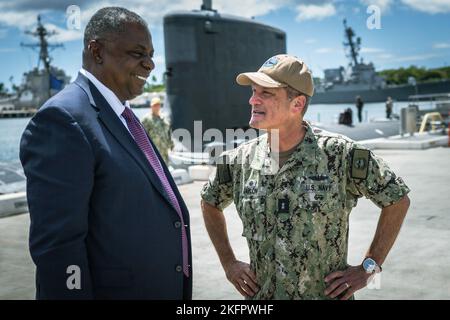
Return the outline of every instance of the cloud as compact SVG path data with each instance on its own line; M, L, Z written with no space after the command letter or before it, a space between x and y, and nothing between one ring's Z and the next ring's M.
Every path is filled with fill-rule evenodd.
M376 53L380 53L384 52L384 49L378 48L362 47L361 49L361 53L369 54Z
M385 60L389 60L389 62L401 62L422 61L431 59L444 56L442 54L432 53L427 53L408 56L395 56L391 54L387 53L388 54L383 54L378 56L379 59Z
M53 39L60 41L70 41L78 39L81 36L74 30L67 30L65 23L66 19L65 15L67 7L73 4L74 0L26 0L6 1L0 0L0 26L13 27L23 30L29 30L35 28L37 15L41 13L43 23L52 23L54 26L59 25L58 31L59 35ZM83 31L87 23L94 13L99 9L106 6L125 6L130 10L135 12L142 16L148 23L151 28L161 28L164 15L170 12L182 10L187 11L196 10L200 9L201 0L173 0L169 1L149 0L128 0L125 5L123 0L107 0L99 1L79 0L75 3L80 7L81 15L81 28ZM292 0L218 0L213 2L213 9L217 10L221 13L230 14L247 17L261 16L290 4Z
M0 15L0 25L4 25L8 27L15 27L21 29L21 30L28 29L35 25L38 13L42 13L45 11L34 12L36 11L3 11L0 6L0 11L2 11Z
M83 38L83 32L80 30L71 30L63 28L61 28L53 24L44 24L45 28L47 28L47 30L53 30L57 33L49 39L51 39L51 41L58 42L66 42L71 41L78 40Z
M429 0L425 1L421 0L401 0L403 3L407 5L416 10L431 14L444 13L450 13L450 0Z
M426 0L428 1L420 0L401 0L402 3L406 5L415 10L423 12L432 14L441 13L450 13L450 0ZM395 1L391 0L360 0L360 4L361 3L366 6L373 5L378 6L383 13L389 11Z
M75 1L71 0L41 0L37 1L33 0L15 0L0 4L3 10L18 11L23 11L23 10L27 11L38 10L36 11L45 10L52 10L65 11L68 6L73 5ZM92 1L86 0L77 0L75 5L84 6Z
M360 0L361 3L366 6L374 5L380 8L380 11L383 13L389 11L391 4L392 6L393 1L391 0Z
M151 27L161 26L164 15L170 12L177 11L186 11L199 10L202 2L199 0L173 0L169 1L149 0L128 0L126 3L126 8L137 13L143 17ZM248 18L257 16L261 16L285 6L290 3L290 0L224 0L218 1L212 1L212 8L223 14L230 14ZM86 6L81 6L82 24L85 25L93 14L99 9L106 6L124 6L124 0L105 0L92 4L92 1L86 1Z
M312 20L321 20L327 17L332 16L336 14L336 9L333 3L325 3L321 5L312 4L299 5L295 8L298 14L296 18L297 21Z
M316 53L321 54L325 54L341 52L342 51L335 48L323 47L325 48L319 48L313 51Z
M432 45L433 49L445 49L450 48L450 43L436 43Z
M262 16L272 11L274 11L290 4L291 1L287 0L244 0L246 1L238 0L224 0L220 1L213 1L213 8L218 10L219 12L224 13L247 17L248 18L255 16ZM195 1L196 4L200 3L200 1ZM189 9L195 8L195 6Z
M394 55L387 53L382 53L384 54L380 54L376 56L377 60L385 60L394 58Z

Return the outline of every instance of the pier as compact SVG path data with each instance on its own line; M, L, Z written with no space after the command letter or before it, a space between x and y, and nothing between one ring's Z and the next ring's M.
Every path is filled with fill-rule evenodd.
M450 153L450 148L437 147L425 150L376 150L376 154L384 158L398 175L403 177L410 189L411 206L398 238L383 267L381 277L368 287L356 293L356 298L361 300L374 299L450 299L450 269L443 267L450 264L448 245L450 241L450 226L449 205L446 195L450 194L450 171L446 170ZM190 211L193 252L194 276L193 299L243 299L226 278L217 255L205 229L200 208L200 191L205 181L197 181L180 186L180 191ZM0 219L0 284L0 299L35 299L35 267L30 257L28 245L29 215L25 213ZM367 199L362 198L352 212L350 218L349 250L348 263L354 265L359 264L372 240L380 210ZM233 204L225 210L230 239L238 259L248 262L248 249L245 238L241 236L242 232L242 225Z
M0 110L0 119L3 118L21 118L32 117L37 111L37 109L22 109L18 110Z

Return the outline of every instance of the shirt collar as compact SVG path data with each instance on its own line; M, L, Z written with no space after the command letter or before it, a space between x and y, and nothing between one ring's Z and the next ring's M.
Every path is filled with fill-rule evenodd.
M96 87L103 96L108 103L116 114L120 117L125 109L125 107L130 108L129 101L125 101L124 105L121 102L113 91L111 90L101 82L92 74L83 68L81 68L79 72L89 79Z

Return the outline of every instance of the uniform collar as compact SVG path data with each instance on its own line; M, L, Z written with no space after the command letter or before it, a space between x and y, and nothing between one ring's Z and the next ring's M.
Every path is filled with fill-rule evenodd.
M321 154L318 149L317 138L311 126L307 121L303 121L303 125L305 126L306 130L305 136L302 142L297 147L297 148L288 160L280 170L278 170L277 165L270 157L270 151L268 139L268 135L265 134L258 138L251 164L251 168L258 170L264 169L266 171L274 173L274 169L278 173L286 170L298 164L304 166L308 166L310 163L321 160Z

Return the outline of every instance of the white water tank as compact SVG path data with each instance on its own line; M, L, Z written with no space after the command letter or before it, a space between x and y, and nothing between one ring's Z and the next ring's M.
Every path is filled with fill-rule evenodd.
M409 105L408 107L404 108L401 109L400 122L400 134L402 135L406 133L410 133L408 134L413 135L415 134L413 133L417 131L417 126L416 124L418 112L418 106L416 105Z

